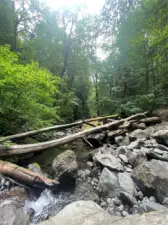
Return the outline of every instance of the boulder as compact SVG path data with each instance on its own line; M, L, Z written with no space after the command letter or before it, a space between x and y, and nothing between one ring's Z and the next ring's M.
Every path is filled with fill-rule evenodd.
M133 177L135 181L140 188L150 190L150 192L153 192L157 200L162 203L165 197L168 197L168 162L164 162L159 160L156 160L152 159L154 160L144 162L136 167L134 170Z
M106 168L104 168L102 172L99 180L98 189L99 191L103 196L114 197L119 193L119 186L118 179L114 172L112 172Z
M96 155L95 153L94 160L98 162L103 166L106 167L111 170L118 171L123 171L124 168L123 167L121 164L121 160L115 157L109 153L104 153L98 152Z
M75 180L76 179L78 166L75 153L73 151L69 150L66 151L60 154L56 157L53 162L52 167L55 172L55 176L58 177L59 177L60 183L64 185L69 184L71 183L69 182L74 182Z
M119 136L115 137L115 141L118 146L126 146L130 144L130 141L128 136L127 135L125 136Z
M132 195L135 195L136 191L136 188L132 178L131 177L129 173L119 173L118 175L118 179L121 192L122 191Z
M0 192L0 204L3 203L5 202L3 201L13 202L14 205L18 207L19 207L19 208L24 206L24 203L25 201L28 197L27 193L25 189L21 187L13 187L9 190L5 190Z
M140 204L139 210L141 211L139 212L144 212L159 211L167 211L168 214L168 208L167 208L164 206L158 203L149 201L150 202L147 202Z
M148 138L151 136L150 133L149 133L146 131L141 129L137 129L133 131L130 135L130 137L134 138L138 138L142 139L143 138L147 139Z
M128 204L131 205L133 205L137 203L136 198L134 197L136 193L136 188L134 183L129 173L120 173L118 174L118 178L120 189L120 198Z
M119 218L114 216L110 216L108 213L101 209L102 208L95 203L96 202L90 201L78 201L68 205L55 216L46 221L43 222L38 225L100 225L104 224L106 225L110 225L114 222L113 221L120 219Z
M26 215L22 209L18 208L15 205L9 204L1 206L0 207L0 225L27 225L31 223L29 223L29 219L28 215Z
M133 168L145 161L147 160L146 154L144 153L145 152L137 149L133 150L135 151L128 151L127 153L127 157L129 162Z
M122 154L120 154L119 157L126 165L128 163L128 159L126 155Z
M138 139L134 141L129 144L127 148L130 150L139 149L141 145L141 141L142 140Z
M155 133L153 136L159 144L162 144L168 146L168 130L160 130L156 132Z
M45 176L47 175L43 172L42 171L39 164L37 163L31 163L33 164L29 164L27 167L27 168L36 173L41 175L45 175Z
M155 212L145 213L141 215L140 214L127 217L111 223L111 225L143 225L167 225L168 223L168 213L164 211L163 212L158 211L160 212Z

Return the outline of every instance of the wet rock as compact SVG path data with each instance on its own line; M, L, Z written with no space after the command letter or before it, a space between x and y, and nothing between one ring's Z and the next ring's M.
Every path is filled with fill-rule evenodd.
M26 215L22 209L18 208L14 205L6 205L2 207L1 205L0 210L0 224L3 225L27 225L31 223L29 223L29 219L28 215Z
M60 178L59 179L61 184L66 186L66 184L74 183L74 182L76 178L78 166L75 153L73 151L69 150L66 151L60 154L56 157L53 162L52 167L55 172L55 176Z
M122 167L121 163L120 159L119 159L108 153L103 153L102 155L99 151L99 153L95 155L95 160L105 167L106 167L111 170L119 171L123 171L123 165Z
M138 166L134 169L133 177L138 186L143 189L151 190L150 193L153 189L154 196L160 201L158 202L162 202L165 197L168 197L168 175L167 177L168 171L168 162L165 162L157 160L152 160L148 162L144 162Z
M104 168L100 177L98 186L99 190L100 193L104 196L115 197L117 195L118 191L119 185L117 177L114 172L112 172L106 168Z
M160 130L156 132L155 133L153 136L159 144L162 144L168 146L168 130Z
M25 200L28 198L27 193L25 189L21 187L13 187L9 190L5 190L0 192L0 204L4 202L5 201L13 202L14 205L20 208L23 207Z
M55 216L51 218L47 221L45 221L39 224L40 225L66 225L97 225L102 224L111 225L113 221L117 220L119 218L114 216L111 216L106 212L99 207L95 202L89 201L78 201L68 205Z

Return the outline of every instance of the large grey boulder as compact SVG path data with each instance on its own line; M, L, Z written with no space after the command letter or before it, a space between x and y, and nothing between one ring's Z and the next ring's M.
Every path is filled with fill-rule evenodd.
M8 205L4 205L0 207L0 225L26 225L30 224L29 221L29 217L25 214L23 210L18 208L14 205L10 205L6 204Z
M53 162L52 167L55 172L55 176L60 178L60 183L70 183L70 181L74 181L77 175L78 164L77 163L76 156L74 152L70 150L68 150L60 154L55 158Z
M106 212L99 207L95 202L91 201L78 201L68 205L62 210L54 217L50 218L50 219L39 224L40 225L102 225L102 224L106 225L110 225L114 222L112 221L118 220L118 217L113 217L111 216Z
M152 212L148 213L145 213L141 215L136 215L130 216L126 218L119 220L115 222L112 222L111 225L167 225L168 223L168 213L166 212Z
M103 195L111 197L116 197L114 196L118 195L119 191L119 186L118 179L115 173L111 171L106 168L104 168L102 172L100 177L98 186L99 192Z
M148 161L144 162L135 168L134 171L133 177L139 186L141 186L141 188L147 188L154 191L155 193L155 197L160 201L158 202L162 202L165 197L168 197L168 162L164 162L159 160L150 160L152 161Z
M168 214L168 208L158 203L149 201L150 202L143 202L140 206L139 208L140 212L144 212L159 211L167 211Z
M106 167L111 170L118 171L123 171L123 166L121 164L121 160L112 155L113 154L108 153L104 153L98 152L99 153L95 154L94 159L97 163L98 162L105 167Z
M155 133L153 136L157 141L157 142L161 144L166 145L168 146L168 130L160 130L156 132Z

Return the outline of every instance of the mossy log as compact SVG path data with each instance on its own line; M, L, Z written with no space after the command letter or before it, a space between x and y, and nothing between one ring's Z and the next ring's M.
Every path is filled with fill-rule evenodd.
M126 121L132 120L135 119L140 119L145 117L146 115L146 113L140 113L129 117L125 119L123 119L113 122L99 126L86 130L58 139L50 141L43 142L35 144L19 145L5 146L1 145L0 148L0 155L1 157L6 156L20 155L32 152L37 152L54 147L57 147L74 141L80 138L86 137L86 136L108 130L117 129L117 127Z

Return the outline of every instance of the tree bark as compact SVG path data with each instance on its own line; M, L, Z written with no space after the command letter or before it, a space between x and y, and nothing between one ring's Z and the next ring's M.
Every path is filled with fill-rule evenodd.
M59 184L60 183L56 180L53 180L46 177L42 175L40 175L22 167L20 167L12 163L0 160L0 174L2 174L11 178L18 181L19 182L32 187L43 188L57 188Z
M1 144L0 149L0 155L1 157L5 156L20 155L32 152L37 152L50 148L63 145L67 143L72 142L80 138L82 138L90 134L98 133L103 131L112 129L117 127L123 123L123 122L128 121L134 119L139 119L145 117L146 113L140 113L129 117L125 119L122 119L118 121L113 122L103 125L99 126L83 131L64 137L59 139L45 142L34 144L23 145L3 146Z
M161 122L161 118L159 117L148 117L150 118L145 118L140 120L141 123L145 123L147 125L154 123L160 123Z

